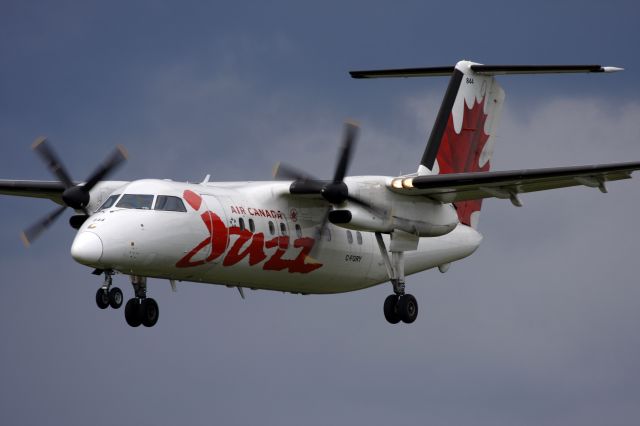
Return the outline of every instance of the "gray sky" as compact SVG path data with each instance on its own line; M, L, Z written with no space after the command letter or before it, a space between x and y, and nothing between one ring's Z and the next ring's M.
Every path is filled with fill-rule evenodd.
M19 243L18 232L54 207L45 201L3 197L0 201L0 261L4 297L0 298L0 424L127 424L324 425L328 424L633 425L640 416L640 286L636 279L640 188L637 179L610 184L607 196L594 189L577 188L524 196L521 210L500 199L485 202L481 219L484 243L473 256L453 265L447 274L430 271L409 277L408 287L420 302L420 318L411 326L389 326L381 313L390 284L344 295L302 296L250 291L245 301L228 288L182 283L174 295L167 282L152 280L148 289L161 307L160 321L154 329L130 329L121 311L98 311L93 297L101 281L67 254L74 234L62 219L28 251ZM463 58L486 63L597 63L626 67L627 72L610 75L506 77L500 81L508 94L492 168L498 170L639 160L640 156L640 96L637 52L639 8L632 2L456 2L429 4L422 2L227 2L2 2L0 12L0 178L50 179L49 175L28 147L37 135L48 134L77 180L83 179L116 143L125 144L131 159L114 178L160 177L195 181L209 173L217 180L268 179L273 164L282 160L326 177L332 173L343 119L354 118L363 126L352 174L391 174L415 170L447 83L446 79L357 81L348 79L347 70L360 68L450 65ZM132 288L121 275L116 282L130 298Z

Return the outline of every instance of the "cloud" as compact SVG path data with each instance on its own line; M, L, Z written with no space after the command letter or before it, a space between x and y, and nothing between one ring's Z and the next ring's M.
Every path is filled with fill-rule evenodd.
M41 423L53 417L70 424L111 424L114 417L94 415L107 405L131 422L210 424L211 420L224 424L380 424L416 422L440 424L601 424L611 419L630 424L638 418L640 341L638 334L640 290L636 283L638 184L635 180L611 183L609 195L584 187L523 196L524 207L519 209L500 199L484 203L480 227L485 236L482 247L470 258L454 264L447 274L431 271L408 277L409 290L420 299L420 319L410 327L387 325L381 312L390 285L343 295L303 297L258 291L241 300L234 289L183 283L174 295L166 282L151 280L150 292L160 303L161 319L155 330L131 330L125 325L122 311L98 311L91 300L101 280L70 260L67 247L72 235L61 223L30 252L17 252L12 230L3 230L2 265L5 297L0 298L0 336L5 343L1 357L0 418L11 424ZM343 119L353 117L361 122L362 133L351 173L393 174L415 170L443 93L428 90L381 100L387 107L374 110L309 91L264 87L238 70L239 59L231 54L227 68L198 62L162 67L150 72L137 100L121 114L136 117L132 126L99 134L102 141L117 140L128 146L133 156L122 176L153 176L195 180L210 172L214 179L267 179L273 163L284 160L323 177L332 175ZM636 102L559 95L528 106L508 95L493 163L493 170L638 160L639 106ZM2 200L12 228L40 215L34 204ZM131 295L126 277L118 276L115 282Z

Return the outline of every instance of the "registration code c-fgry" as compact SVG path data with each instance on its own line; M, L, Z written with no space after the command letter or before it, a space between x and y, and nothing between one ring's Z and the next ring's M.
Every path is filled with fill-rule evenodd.
M345 262L351 262L358 263L362 260L362 256L358 255L353 255L347 254L345 257Z

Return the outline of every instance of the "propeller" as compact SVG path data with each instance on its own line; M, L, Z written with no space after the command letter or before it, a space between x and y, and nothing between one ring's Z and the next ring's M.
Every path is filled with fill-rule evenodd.
M124 162L127 158L126 150L122 146L118 146L93 172L83 185L74 183L62 162L50 146L46 138L42 137L34 141L32 148L41 158L49 170L63 185L65 189L62 194L63 205L59 207L22 232L22 241L28 246L58 218L67 207L83 211L86 216L90 215L87 207L90 201L90 191L102 180Z
M294 180L290 187L290 193L298 195L320 195L330 204L327 208L316 234L316 241L319 243L329 218L329 214L333 205L338 205L348 201L359 205L377 214L381 214L384 210L374 206L368 202L350 194L348 187L344 181L352 157L359 128L354 122L345 122L344 133L333 178L331 181L315 179L306 173L288 165L278 164L274 170L274 178L279 179L287 179ZM313 250L316 250L318 243Z

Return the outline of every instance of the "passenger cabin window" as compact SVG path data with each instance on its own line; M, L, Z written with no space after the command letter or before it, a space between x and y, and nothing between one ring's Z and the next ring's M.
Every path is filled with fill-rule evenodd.
M353 237L351 231L347 230L346 233L347 231L347 239L349 244L352 244L353 242Z
M280 223L280 231L282 236L286 236L287 234L286 225L284 223Z
M301 238L302 236L302 232L301 228L299 224L296 224L295 227L297 238Z
M275 227L273 222L271 221L270 220L268 225L269 227L269 231L271 235L274 235L275 233Z
M361 232L357 231L356 232L356 238L358 245L362 245L363 241L363 238Z
M180 198L175 196L170 196L160 195L156 198L156 202L154 208L155 210L166 211L185 212L187 211L183 202Z
M249 229L253 234L255 231L255 225L254 220L250 218L248 222L249 222Z
M133 209L143 209L147 210L151 209L152 204L154 196L145 194L124 194L115 207Z
M99 209L100 210L108 209L108 208L112 207L115 202L120 195L121 194L114 194L107 198L107 199Z
M244 220L243 218L239 218L239 222L238 220L240 231L244 231L245 229L245 225Z

